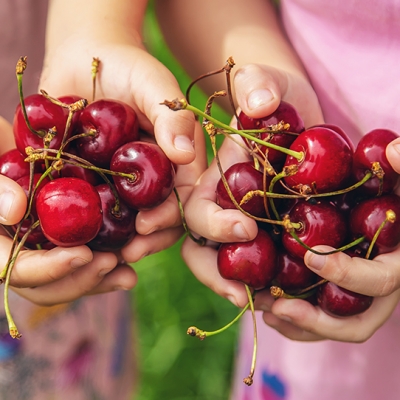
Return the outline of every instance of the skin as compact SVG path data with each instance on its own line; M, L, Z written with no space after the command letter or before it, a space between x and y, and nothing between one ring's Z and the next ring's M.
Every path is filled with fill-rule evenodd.
M221 67L228 56L233 56L237 64L233 79L235 97L238 107L251 117L261 117L269 114L276 109L281 99L294 105L308 126L324 122L316 96L298 59L282 31L272 4L263 0L252 2L251 11L246 3L239 1L218 1L218 7L211 1L185 2L177 0L157 1L161 24L169 44L182 64L195 76ZM305 256L306 265L323 277L348 289L377 297L369 310L361 315L343 319L330 317L317 308L302 300L279 299L275 302L267 292L256 295L256 307L263 311L264 322L291 339L305 341L328 339L352 342L364 342L390 317L400 298L400 266L399 249L371 260L352 259L344 254L334 254L322 258L308 251ZM187 222L193 232L208 239L213 243L250 240L255 237L257 230L255 222L236 210L223 210L215 204L215 187L220 175L213 162L199 179L185 208ZM241 284L224 280L218 276L216 262L217 252L214 246L200 247L187 238L181 252L189 267L198 279L217 293L242 308L247 302L247 296ZM233 141L225 140L219 154L223 167L227 168L232 164L248 157ZM389 161L395 170L400 172L400 139L389 144L386 151ZM210 93L225 86L223 81L209 80L205 90ZM176 15L173 26L169 26L168 15ZM200 13L207 16L207 25L202 18L194 18ZM196 43L195 51L188 56L192 43Z
M54 97L69 94L75 94L92 101L91 63L94 56L102 60L97 82L96 98L114 98L127 102L136 110L141 128L157 141L167 155L177 166L176 185L181 201L185 203L197 179L206 166L206 160L203 132L190 112L175 113L160 104L164 100L184 97L172 73L147 52L142 42L141 32L144 12L147 4L144 0L132 1L90 0L83 3L75 0L68 2L52 0L49 8L44 66L39 86ZM25 251L21 253L13 270L10 284L19 294L40 305L51 305L74 300L84 295L101 293L119 289L128 290L134 287L137 281L136 273L127 263L136 262L145 256L162 250L174 244L184 233L175 195L171 194L165 203L153 210L139 213L136 224L137 235L119 254L91 252L87 246L68 248L58 248L48 251L43 250ZM2 193L12 190L16 193L7 217L1 222L8 225L19 221L26 207L26 199L10 180L0 176ZM8 257L11 240L1 236L0 255L4 265ZM7 134L12 144L12 134L8 126Z

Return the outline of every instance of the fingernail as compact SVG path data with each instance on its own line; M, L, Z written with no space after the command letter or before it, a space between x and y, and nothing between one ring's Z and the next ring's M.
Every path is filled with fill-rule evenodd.
M111 272L112 269L107 268L100 270L98 273L98 277L102 278L103 277L110 272Z
M396 144L394 144L393 147L396 152L400 154L400 143Z
M71 260L70 265L73 268L78 268L88 263L89 261L78 257Z
M177 150L193 153L195 152L194 147L194 142L189 139L188 137L181 135L174 137L174 145Z
M120 286L115 286L114 289L116 291L126 291L130 289Z
M326 256L322 255L314 254L312 253L311 255L307 256L306 261L307 266L314 270L320 270L322 269L324 265L326 260Z
M11 191L6 191L0 194L0 219L4 222L8 220L8 217L13 203L15 198L15 193Z
M233 232L234 234L238 239L249 240L249 236L242 223L238 222L233 227Z
M279 315L278 318L287 322L292 322L292 318L289 317L285 315Z
M235 296L231 295L227 295L226 297L230 302L236 306L237 306L237 304Z
M248 95L247 100L247 104L249 108L249 109L253 110L259 107L269 103L274 99L274 96L272 92L268 89L258 89L253 91Z
M264 303L260 303L256 305L258 306L257 307L260 311L269 312L271 308L269 305L270 304Z

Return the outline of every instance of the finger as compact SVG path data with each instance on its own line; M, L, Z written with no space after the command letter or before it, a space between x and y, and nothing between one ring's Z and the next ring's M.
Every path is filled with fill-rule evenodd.
M186 220L189 228L201 236L217 242L226 242L247 241L253 239L257 233L257 225L254 220L244 215L241 211L229 209L224 210L216 204L216 188L221 175L215 160L199 179L186 205L185 210ZM239 146L231 140L225 140L219 152L223 170L226 170L232 163L248 160L246 152L240 150Z
M392 167L396 172L400 174L400 138L393 141L387 146L386 151L386 156Z
M217 264L217 251L213 248L205 246L200 246L189 238L186 238L182 246L182 257L198 280L222 297L226 298L235 305L242 308L247 304L248 300L246 291L244 286L242 283L223 279L218 271Z
M342 252L338 252L330 255L318 255L309 251L306 253L304 261L310 269L322 277L344 288L363 294L373 296L385 296L390 294L400 287L400 247L393 252L380 255L372 260L368 260L356 257L351 257ZM317 246L314 248L320 252L332 251L332 248L327 246Z
M136 235L131 242L121 249L121 255L124 260L130 263L136 262L148 255L157 253L170 247L176 243L183 235L184 231L182 226L178 226L178 227L157 231L147 235Z
M4 118L0 116L0 130L2 139L1 146L0 154L2 154L9 150L10 150L15 147L15 142L13 134L12 125Z
M27 206L27 197L25 193L21 187L14 181L0 174L0 223L6 225L13 225L18 223L23 217L25 213Z
M280 325L281 333L288 335L293 335L292 339L300 340L311 337L300 331L303 330L317 336L334 340L359 343L363 342L370 338L381 325L389 318L397 304L400 296L400 291L396 291L390 296L375 298L370 308L364 312L355 316L345 317L333 317L328 315L319 308L303 300L293 299L278 299L274 304L272 308L272 313L280 319L300 329L297 333L292 327L284 324ZM299 337L295 336L300 333Z
M93 254L87 246L80 246L79 247L67 248L57 247L50 250L25 250L21 252L13 268L10 280L10 284L15 287L31 287L44 285L48 283L56 281L75 271L91 262L93 258ZM0 255L1 265L5 266L8 258L11 247L11 240L6 237L0 237L0 247L2 251Z
M117 263L116 256L111 253L105 253L95 252L93 258L93 260L82 268L76 270L60 279L48 284L31 288L18 288L14 290L22 296L38 305L47 306L73 301L83 296L88 294L97 287L104 278L106 274L110 273L115 267Z
M306 126L318 124L323 122L323 117L315 93L308 82L301 76L294 76L284 71L280 70L265 65L249 64L237 70L234 79L234 85L239 106L245 114L255 118L265 117L275 111L282 99L293 105L303 118Z

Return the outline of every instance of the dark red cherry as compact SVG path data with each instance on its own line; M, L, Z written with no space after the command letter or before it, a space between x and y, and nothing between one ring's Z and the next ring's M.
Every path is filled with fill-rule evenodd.
M102 209L100 197L96 189L89 183L81 179L68 177L56 179L47 184L42 188L37 197L36 206L38 217L44 234L49 241L59 246L68 247L82 245L92 240L96 236L100 229L102 224Z
M332 316L341 317L347 317L359 314L367 310L371 305L373 301L373 297L353 292L338 286L332 282L327 282L319 287L317 297L318 304L324 312Z
M400 242L400 197L394 194L389 194L378 197L367 199L359 203L352 211L350 215L350 228L354 238L365 236L366 242L370 243L378 229L385 220L387 216L387 211L391 210L395 213L396 219L394 222L387 222L381 231L374 245L375 252L379 254L390 252L396 248Z
M298 133L304 131L304 122L294 107L290 104L282 100L277 109L271 115L261 118L252 118L241 112L238 117L238 121L237 125L238 129L250 130L267 128L265 129L271 129L271 125L275 125L283 121L291 126L287 131L272 133L262 133L257 136L258 138L280 146L288 148L295 139ZM260 146L261 151L265 154L267 153L269 162L273 165L283 164L287 155L274 149L271 149L264 146ZM255 148L255 142L250 142L251 146Z
M34 94L25 98L25 106L29 122L34 130L39 131L44 135L51 129L56 127L57 133L50 144L50 148L58 149L62 141L65 130L67 119L67 113L64 108L55 104L40 94ZM26 154L24 149L28 146L35 148L43 148L43 138L31 132L27 126L22 112L21 105L19 104L14 115L13 130L17 149L23 154Z
M304 289L312 285L317 282L318 276L305 265L303 259L290 255L287 251L281 250L279 254L277 263L278 267L278 271L273 283L286 291L294 291Z
M342 213L332 204L328 201L322 199L317 201L313 200L308 201L304 200L299 200L289 213L289 218L292 223L300 223L302 228L294 230L299 239L310 247L318 245L327 245L337 248L343 245L347 237L347 223ZM284 231L282 237L282 244L291 255L296 257L303 258L307 250L288 232Z
M308 129L300 134L292 144L289 149L299 152L303 152L304 156L302 160L298 160L292 156L287 156L284 167L297 166L298 170L295 174L284 178L285 182L289 187L303 192L308 190L314 193L324 193L338 190L343 186L351 172L352 164L352 150L345 140L336 132L330 129L323 127L317 127Z
M88 136L83 138L77 139L77 146L78 154L83 158L97 166L107 169L114 153L119 147L128 142L139 140L139 134L138 119L135 111L128 105L120 101L109 99L101 99L91 103L80 113L78 133L86 133L93 132L95 136Z
M275 245L268 233L263 230L259 229L256 238L248 242L240 243L223 243L219 248L217 262L220 275L225 279L239 281L257 290L264 288L270 285L276 273L277 267L277 250Z
M94 239L87 244L91 249L101 251L115 251L120 249L132 240L136 233L135 224L137 212L134 210L128 207L121 201L119 203L119 208L115 210L115 197L108 184L101 184L95 187L99 194L101 199L103 214L103 222L100 230Z
M344 131L343 129L336 125L332 124L324 123L325 124L316 125L312 127L324 127L332 130L338 133L347 143L353 152L355 151L355 147L353 142L350 138Z
M0 156L0 173L5 176L15 181L22 177L30 174L30 163L25 161L24 162L25 158L18 149L15 148L8 151ZM39 172L42 170L41 163L35 163L34 172Z
M128 206L137 210L148 210L154 208L164 202L172 192L174 185L174 181L175 171L171 162L159 146L154 143L139 141L130 142L120 147L114 154L111 161L110 170L117 172L121 172L134 175L136 179L116 176L113 177L116 187L121 198Z
M387 129L374 129L362 137L356 148L353 159L353 175L355 180L359 181L364 177L366 172L371 170L374 163L378 162L384 173L383 182L376 176L370 179L359 188L359 192L371 195L377 195L392 192L398 181L399 175L394 171L386 157L386 148L389 143L400 136L396 133Z
M254 163L250 162L243 162L241 163L237 163L228 168L224 174L230 189L236 201L240 204L241 200L247 193L258 190L260 191L264 191L264 174L254 167ZM247 212L257 217L265 217L266 213L265 211L264 198L256 195L241 206ZM237 209L230 198L221 178L217 184L216 193L216 202L222 209ZM271 180L270 176L266 175L265 186L265 190L268 191L269 185ZM268 199L266 202L268 208Z

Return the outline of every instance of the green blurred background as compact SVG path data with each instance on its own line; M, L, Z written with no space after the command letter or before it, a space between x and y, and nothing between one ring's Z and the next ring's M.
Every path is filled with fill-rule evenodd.
M228 400L230 392L230 382L233 370L235 350L239 325L235 325L223 333L209 338L203 341L187 336L186 331L189 326L195 325L202 329L211 330L217 329L229 322L238 312L237 308L226 300L221 298L197 281L182 260L180 254L181 241L170 249L148 257L134 265L139 277L138 286L131 292L137 321L137 344L139 375L138 393L134 396L134 400L211 400ZM178 80L184 93L191 81L168 50L158 27L151 2L145 20L145 40L149 51L173 72ZM191 94L191 102L203 109L207 97L196 88ZM212 114L225 122L230 121L228 116L216 107ZM212 152L208 149L210 157Z

